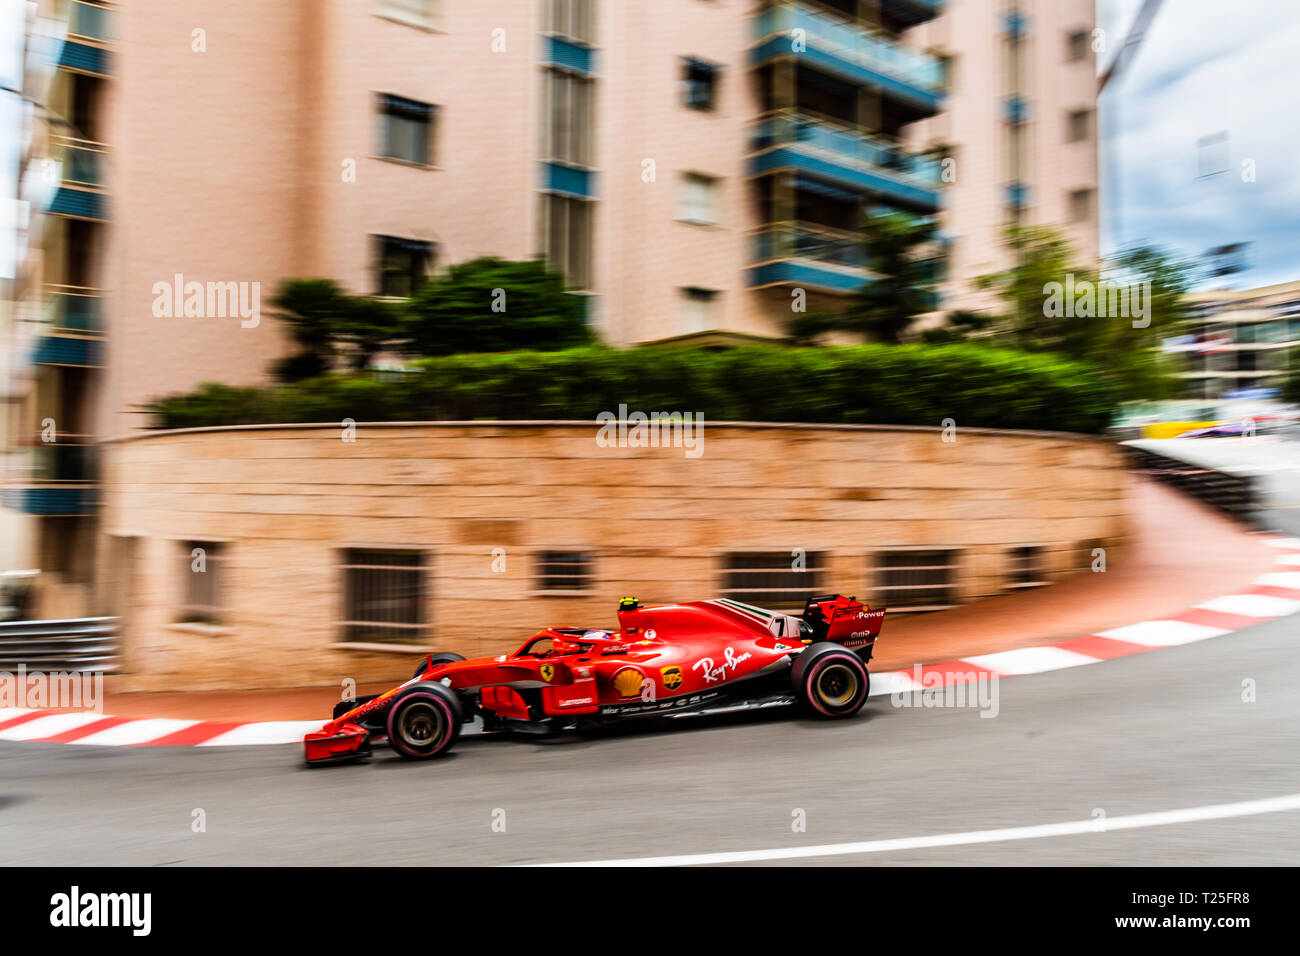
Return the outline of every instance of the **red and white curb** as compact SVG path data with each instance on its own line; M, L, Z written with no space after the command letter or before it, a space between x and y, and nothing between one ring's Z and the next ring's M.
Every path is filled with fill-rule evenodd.
M1259 622L1300 612L1300 538L1269 536L1264 543L1277 550L1275 571L1259 576L1245 591L1209 600L1170 618L1145 621L1057 643L996 652L905 670L871 673L871 696L919 691L973 680L1024 675L1084 665L1225 635ZM116 717L90 712L61 712L24 708L0 708L0 741L23 741L101 746L234 746L300 743L305 734L318 729L326 721L217 722L159 718L141 719Z
M1274 571L1261 575L1243 592L1211 599L1169 618L1144 621L1053 644L1018 648L905 670L871 673L871 696L920 691L973 680L1024 675L1084 665L1225 635L1265 620L1286 616L1300 611L1300 538L1267 536L1263 542L1277 551Z

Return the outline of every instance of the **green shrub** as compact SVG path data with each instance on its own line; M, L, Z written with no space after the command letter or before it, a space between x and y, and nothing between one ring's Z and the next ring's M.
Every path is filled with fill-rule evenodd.
M646 347L617 351L597 347L562 351L456 355L419 360L409 372L373 375L332 375L257 390L206 383L189 394L162 398L146 406L158 428L257 423L295 423L499 419L560 419L593 421L600 411L617 411L620 404L644 412L694 412L711 421L758 421L896 424L934 426L951 417L959 426L1031 429L1097 433L1106 427L1115 404L1112 392L1090 367L1048 354L1031 354L967 344L943 345L870 345L816 348L745 347L722 351Z

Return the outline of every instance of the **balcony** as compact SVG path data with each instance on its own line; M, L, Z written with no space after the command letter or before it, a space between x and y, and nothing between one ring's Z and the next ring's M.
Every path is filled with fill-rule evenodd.
M63 516L88 514L94 512L97 499L98 471L97 447L86 436L64 435L59 442L46 443L41 442L20 450L21 461L9 467L18 474L16 480L2 491L4 507L27 514L47 516Z
M751 50L751 63L758 65L793 55L803 63L851 82L872 87L909 109L919 118L937 113L941 107L945 68L938 58L906 48L890 38L873 33L861 22L801 3L782 1L767 8L756 17L757 44Z
M58 52L57 67L97 76L109 76L111 68L109 51L104 46L111 41L112 11L107 7L82 0L73 0L67 7L67 36Z
M102 299L98 290L82 287L59 285L46 285L46 296L45 320L48 331L53 334L72 334L77 335L102 333Z
M791 111L777 111L761 118L753 130L749 166L752 176L784 171L826 182L855 194L866 194L926 212L936 211L940 204L941 163L931 157L909 153L896 141L831 121Z
M53 214L98 221L105 220L107 212L103 186L105 181L104 158L106 149L103 145L84 140L56 136L52 138L50 160L58 169L58 185L49 201L48 210Z
M799 285L837 294L854 292L871 278L866 266L861 236L850 232L833 230L807 223L792 222L771 224L753 235L753 264L749 271L749 286L754 287L777 285Z

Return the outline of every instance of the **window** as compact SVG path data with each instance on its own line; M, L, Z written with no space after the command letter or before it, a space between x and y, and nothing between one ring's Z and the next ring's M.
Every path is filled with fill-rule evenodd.
M595 42L595 29L594 0L547 0L547 28L551 33L589 44Z
M714 65L691 58L682 60L682 77L684 105L691 109L703 111L713 111L716 107L719 70Z
M1090 139L1091 133L1091 111L1085 109L1069 111L1067 118L1066 142L1080 142Z
M564 275L569 286L576 289L590 289L592 282L592 203L585 200L553 194L542 194L542 209L541 224L545 254L551 267Z
M582 166L592 166L593 84L590 79L563 71L552 69L545 71L543 82L545 121L542 125L543 133L542 158Z
M431 105L389 94L380 94L378 99L381 118L381 139L379 148L381 156L415 164L430 165L432 131L435 108Z
M1068 199L1070 219L1074 222L1083 222L1092 219L1092 189L1087 189L1070 191Z
M693 287L686 287L681 290L682 294L682 334L709 331L718 327L718 301L719 293L715 290Z
M395 642L414 641L423 637L425 628L426 593L424 556L420 551L402 550L346 549L343 553L343 618L341 622L341 639L350 642Z
M874 553L872 573L877 604L898 610L927 611L943 609L957 604L956 572L959 553L954 549L901 549L894 551Z
M543 551L538 554L536 560L536 586L539 591L548 592L584 592L590 590L594 581L593 560L591 554L581 551Z
M387 16L417 26L432 27L434 23L436 0L379 0L378 11L381 15Z
M1071 62L1087 59L1090 51L1089 34L1085 29L1068 32L1066 39L1066 59Z
M376 287L378 296L409 298L419 289L431 268L434 251L432 244L424 241L390 236L376 236Z
M715 178L698 173L688 173L683 176L682 184L681 207L679 214L681 220L696 224L716 224L718 220L717 204L718 182Z
M221 612L219 583L223 566L224 547L221 543L206 541L186 541L182 543L183 578L182 599L178 621L212 624L220 622Z
M1035 587L1045 584L1042 566L1043 562L1042 549L1037 546L1024 546L1011 549L1009 553L1009 567L1008 572L1009 584L1012 588Z
M722 596L769 610L803 612L808 598L820 591L823 571L821 554L784 551L770 552L745 552L728 554L724 557Z

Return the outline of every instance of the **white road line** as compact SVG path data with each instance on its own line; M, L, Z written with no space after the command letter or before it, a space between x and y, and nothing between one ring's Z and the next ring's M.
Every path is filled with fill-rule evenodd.
M197 745L203 747L296 743L300 743L305 734L319 729L327 721L321 720L312 721L281 721L250 723L236 727L218 736Z
M1270 572L1256 578L1252 583L1256 585L1264 585L1300 591L1300 572Z
M77 727L104 719L104 714L89 712L60 712L31 720L0 732L0 740L27 741L52 736Z
M1300 566L1300 553L1293 553L1289 554L1283 554L1276 557L1275 563L1280 565L1295 566Z
M1100 659L1062 648L1047 645L1029 647L962 658L965 661L1008 676L1036 673L1094 663Z
M109 746L122 746L140 744L155 740L197 724L199 720L156 718L149 718L129 721L123 724L96 732L74 742L78 745Z
M0 708L0 723L32 712L39 708L8 707L6 708Z
M1300 794L1258 800L1059 823L883 840L760 850L538 864L530 865L544 867L593 867L676 866L710 864L723 864L864 854L1088 834L1095 834L1100 838L1113 831L1189 823L1287 811L1300 810Z
M1300 538L1292 537L1279 538L1266 540L1265 543L1270 547L1277 548L1300 549Z
M1179 645L1227 634L1229 630L1175 620L1156 620L1141 622L1098 633L1100 636L1151 647L1159 647Z
M1236 594L1216 598L1198 605L1195 607L1226 613L1258 618L1271 618L1289 615L1300 611L1300 600L1295 600L1267 595L1249 594Z
M906 671L888 671L877 673L873 671L870 675L870 685L869 696L878 696L887 695L897 692L909 692L923 689L923 685L919 684Z

